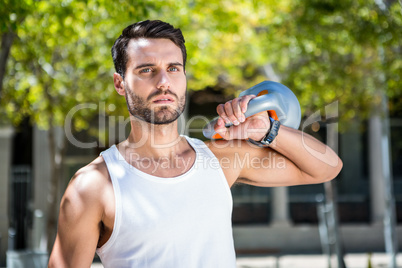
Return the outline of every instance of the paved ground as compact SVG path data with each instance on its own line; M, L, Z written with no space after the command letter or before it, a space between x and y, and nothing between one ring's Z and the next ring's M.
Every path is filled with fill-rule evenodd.
M285 255L281 256L238 256L237 261L237 267L240 268L328 268L328 257L321 255ZM349 254L345 255L345 263L347 268L368 268L369 260L370 258L371 266L373 268L388 268L389 259L385 253L375 253L370 256L367 254ZM402 253L397 256L397 262L398 268L402 268ZM104 268L100 263L94 263L90 268ZM332 264L331 267L337 267L334 257L331 260Z

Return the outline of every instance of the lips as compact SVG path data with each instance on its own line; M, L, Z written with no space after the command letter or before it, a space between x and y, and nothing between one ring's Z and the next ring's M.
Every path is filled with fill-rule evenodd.
M166 95L163 95L159 96L153 100L153 103L162 104L172 103L174 102L174 98L170 96Z

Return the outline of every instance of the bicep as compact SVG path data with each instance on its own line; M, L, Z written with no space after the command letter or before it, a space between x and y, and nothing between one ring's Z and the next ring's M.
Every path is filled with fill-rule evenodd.
M218 159L230 186L236 183L243 183L263 187L273 187L288 186L304 184L310 184L314 183L314 178L303 172L290 160L278 152L270 148L260 148L244 140L235 140L227 141L219 140L207 144Z
M74 185L70 185L66 191L61 203L60 210L57 237L50 258L49 267L90 267L94 256L98 241L100 228L99 226L102 214L96 202L91 203L91 197L78 192L74 187Z
M263 187L276 187L297 185L311 183L312 177L302 171L290 160L281 154L269 148L256 148L250 145L247 145L246 151L242 153L244 163L237 182Z

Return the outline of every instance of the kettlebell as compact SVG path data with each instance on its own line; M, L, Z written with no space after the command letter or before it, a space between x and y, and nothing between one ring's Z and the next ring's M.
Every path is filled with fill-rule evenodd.
M239 97L247 95L256 95L257 97L249 101L245 115L246 118L263 111L268 111L269 116L275 120L279 120L281 124L298 130L301 119L301 112L300 105L296 96L289 88L280 83L271 81L264 81L240 93ZM214 127L218 119L218 117L204 125L203 134L207 139L221 139L222 137L214 131ZM224 125L229 128L232 124L228 124Z

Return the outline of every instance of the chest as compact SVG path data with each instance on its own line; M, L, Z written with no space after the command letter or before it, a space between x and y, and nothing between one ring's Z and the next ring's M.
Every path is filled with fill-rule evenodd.
M152 235L153 236L166 236L166 232L178 232L185 235L187 229L191 233L195 227L200 228L207 228L212 224L211 219L231 219L231 201L228 196L223 185L218 181L221 179L216 177L212 178L205 174L200 174L200 178L179 183L170 183L159 185L137 184L134 190L126 195L122 195L121 217L130 228L136 238ZM210 183L213 179L216 183Z
M138 170L150 175L163 178L173 178L184 174L189 171L194 164L196 157L195 152L190 150L185 153L180 155L173 154L168 157L164 157L152 158L144 157L136 159L132 159L129 163Z

